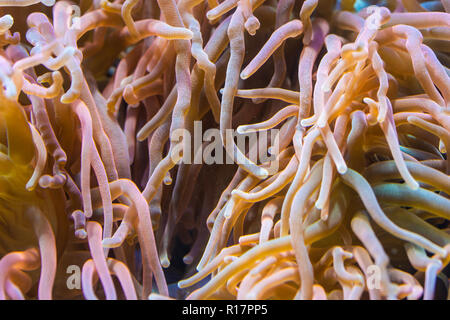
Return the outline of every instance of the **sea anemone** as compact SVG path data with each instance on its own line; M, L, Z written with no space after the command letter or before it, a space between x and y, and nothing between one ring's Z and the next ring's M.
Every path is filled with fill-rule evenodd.
M447 155L450 145L450 2L409 0L155 0L85 0L77 2L42 0L0 0L0 299L303 299L307 300L366 299L446 299L450 297L448 264L450 260L450 161Z

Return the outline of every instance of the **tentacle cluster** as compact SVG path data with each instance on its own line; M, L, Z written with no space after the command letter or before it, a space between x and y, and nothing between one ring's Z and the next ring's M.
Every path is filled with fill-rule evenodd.
M450 221L450 82L450 8L447 1L399 0L395 1L311 0L164 0L150 1L128 0L70 2L66 1L0 0L0 299L54 298L119 299L440 299L449 297ZM245 135L257 135L242 145L238 140Z

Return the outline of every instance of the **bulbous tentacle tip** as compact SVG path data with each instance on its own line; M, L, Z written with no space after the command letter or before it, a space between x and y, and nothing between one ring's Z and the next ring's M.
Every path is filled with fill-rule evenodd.
M53 0L41 0L42 1L40 2L46 6L50 6L48 7L55 5L55 2L57 1Z
M250 76L246 70L244 69L240 74L240 78L244 80L248 79ZM223 93L222 91L221 89L221 93Z
M192 264L193 260L193 257L191 255L187 255L183 257L183 262L187 265L188 265Z
M75 231L75 237L79 239L86 239L87 237L87 233L85 229L79 229Z
M162 257L161 262L161 266L166 269L170 267L170 259L169 261L168 257Z
M8 14L3 16L0 19L0 33L4 32L12 27L14 23L14 20L12 16Z
M72 103L77 99L79 98L80 94L80 92L74 89L69 89L63 96L62 94L60 101L64 104L68 104Z
M347 165L343 164L339 165L337 169L340 174L347 174L345 173L349 170L348 169Z

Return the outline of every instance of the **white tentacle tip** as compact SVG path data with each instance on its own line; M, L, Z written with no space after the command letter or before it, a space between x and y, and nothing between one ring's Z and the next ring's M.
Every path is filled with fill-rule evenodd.
M14 24L14 20L12 16L8 14L1 17L0 20L1 29L6 30L10 29L13 25Z
M347 172L348 168L345 164L341 164L343 165L339 165L337 168L338 172L341 174L345 174Z
M106 238L102 240L102 243L103 247L108 248L115 248L120 246L121 244L121 242L116 240L117 239L111 238Z
M319 210L323 209L323 203L318 201L315 202L315 207Z
M56 1L54 0L41 0L41 3L45 5L45 6L49 6L49 7L54 5Z
M256 173L257 177L263 179L267 178L269 175L269 171L267 169L263 168L259 168Z
M170 266L170 262L167 256L165 256L160 259L161 265L164 268L168 268Z
M87 233L85 229L79 229L75 231L75 237L79 239L86 239L87 237Z
M242 126L238 126L236 130L238 134L242 134L246 133L245 127L247 126L240 125Z
M183 257L183 262L187 265L188 265L192 264L193 260L193 257L191 255L187 255Z
M241 73L240 75L241 79L245 80L249 78L250 76L246 70L244 69Z

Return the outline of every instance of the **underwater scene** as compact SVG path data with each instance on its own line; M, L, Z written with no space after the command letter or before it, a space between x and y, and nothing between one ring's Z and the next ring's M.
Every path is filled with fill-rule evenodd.
M0 0L0 300L446 300L450 299L450 160L447 152L450 148L450 0L78 0Z

